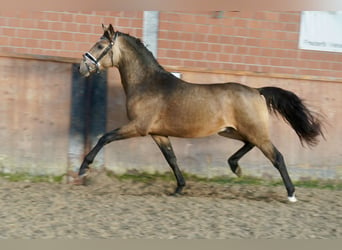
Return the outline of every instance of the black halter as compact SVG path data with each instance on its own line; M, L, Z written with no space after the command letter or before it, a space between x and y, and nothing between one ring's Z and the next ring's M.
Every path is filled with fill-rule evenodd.
M117 32L115 32L113 39L111 39L109 44L102 52L98 58L94 57L90 52L86 52L83 56L83 57L85 61L85 65L86 65L89 72L91 72L91 66L86 62L90 62L93 65L95 66L97 73L99 73L100 63L100 62L106 54L107 54L110 50L112 54L111 56L112 66L114 66L113 57L112 47L113 47L117 36Z

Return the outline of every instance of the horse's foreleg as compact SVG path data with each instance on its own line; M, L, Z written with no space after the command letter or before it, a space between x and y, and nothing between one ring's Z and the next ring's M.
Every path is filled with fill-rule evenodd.
M177 181L177 186L175 190L175 194L181 194L182 191L185 185L185 181L183 176L178 166L176 157L173 150L172 146L168 137L164 136L162 136L152 135L152 137L162 152L166 160L171 168L172 169Z
M89 164L91 164L98 153L102 148L104 146L112 141L126 139L132 137L139 136L139 134L136 129L136 126L133 124L128 124L124 126L106 133L99 139L97 143L85 157L83 161L79 170L79 176L81 177L85 175L88 168L89 168Z

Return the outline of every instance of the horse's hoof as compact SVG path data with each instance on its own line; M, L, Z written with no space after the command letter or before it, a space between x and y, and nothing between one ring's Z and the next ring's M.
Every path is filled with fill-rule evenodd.
M78 176L74 177L73 176L73 181L72 179L71 184L76 185L84 185L85 181L85 178L81 178Z
M78 175L79 179L84 179L88 176L88 172L86 170L85 172Z
M73 180L71 182L72 184L77 185L86 185L87 181L88 171L84 172L84 173L80 175L79 173L75 173L72 177Z
M298 201L294 194L292 195L294 196L290 196L289 195L288 200L293 203Z
M79 178L83 178L83 177L87 176L89 168L88 167L84 167L82 165L78 173Z
M241 166L238 166L235 171L234 174L235 172L236 176L241 177L242 175L242 171L240 167Z
M179 197L184 195L184 193L182 191L183 187L177 187L175 191L173 191L175 192L170 195L174 197Z
M183 196L183 193L177 192L173 193L170 195L173 197L179 197Z

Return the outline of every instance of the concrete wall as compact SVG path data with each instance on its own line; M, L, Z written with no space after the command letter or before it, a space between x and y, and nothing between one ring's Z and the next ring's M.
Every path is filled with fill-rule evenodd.
M66 63L5 57L0 57L0 136L1 140L0 147L0 172L11 173L19 173L23 172L38 175L60 175L66 172L68 161L68 146L70 115L70 99L71 67L70 63Z

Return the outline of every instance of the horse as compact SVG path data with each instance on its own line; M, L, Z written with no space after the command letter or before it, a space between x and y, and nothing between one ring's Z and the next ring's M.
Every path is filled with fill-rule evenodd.
M169 137L189 138L204 137L215 134L232 139L241 141L245 144L227 160L233 173L240 177L242 173L238 161L253 148L257 146L279 172L287 192L289 202L296 202L295 189L287 170L283 156L273 144L269 134L269 114L280 114L284 119L296 132L303 146L303 142L310 146L318 144L318 136L323 136L320 114L310 110L298 96L292 92L276 87L268 87L254 88L233 82L200 84L190 83L178 78L162 67L140 39L128 34L115 30L111 24L108 26L102 25L104 33L88 52L84 53L79 68L80 74L86 77L96 72L102 71L110 67L116 67L120 74L122 84L126 97L126 104L128 123L101 136L96 144L84 158L78 173L80 179L86 176L90 165L103 146L114 141L137 137L150 135L158 146L172 170L177 182L174 194L181 195L186 183L178 165Z

